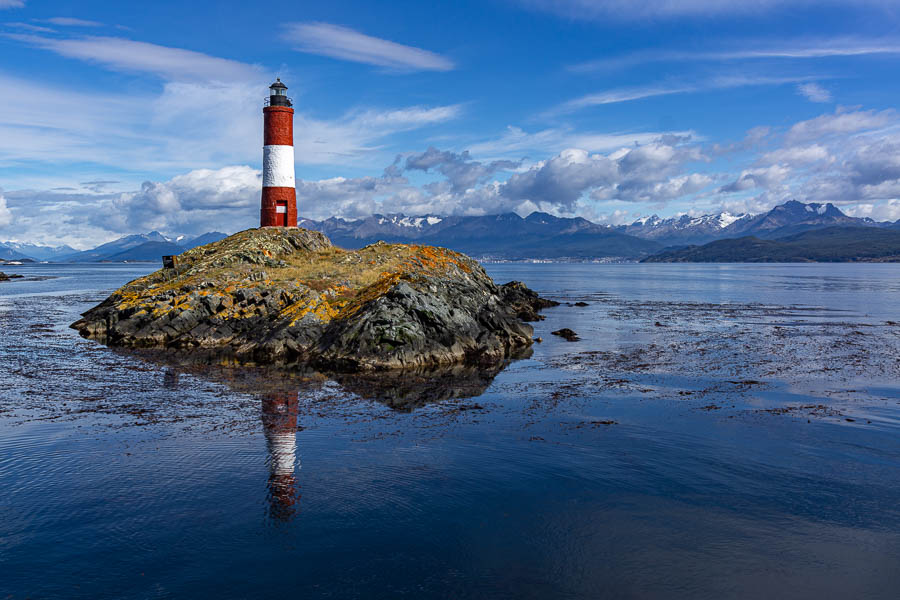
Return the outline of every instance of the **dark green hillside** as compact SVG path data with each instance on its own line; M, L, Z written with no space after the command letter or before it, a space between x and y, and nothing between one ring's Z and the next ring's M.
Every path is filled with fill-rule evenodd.
M900 230L859 227L829 227L788 236L776 239L764 240L754 237L720 240L703 245L663 251L647 258L642 262L832 262L879 261L900 262Z

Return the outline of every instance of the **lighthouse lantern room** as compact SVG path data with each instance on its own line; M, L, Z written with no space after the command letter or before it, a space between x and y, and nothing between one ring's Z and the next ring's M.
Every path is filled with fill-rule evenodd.
M287 87L279 78L269 86L270 94L268 101L263 109L264 122L263 174L260 227L297 227L297 215L294 166L293 135L293 111L291 99L286 95Z

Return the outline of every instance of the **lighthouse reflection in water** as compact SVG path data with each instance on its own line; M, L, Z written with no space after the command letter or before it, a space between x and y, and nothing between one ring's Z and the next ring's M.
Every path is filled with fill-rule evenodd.
M289 521L295 514L299 508L300 493L295 471L298 467L296 453L296 437L298 414L298 392L265 394L262 398L261 417L268 453L269 478L268 483L268 510L270 518L280 521Z

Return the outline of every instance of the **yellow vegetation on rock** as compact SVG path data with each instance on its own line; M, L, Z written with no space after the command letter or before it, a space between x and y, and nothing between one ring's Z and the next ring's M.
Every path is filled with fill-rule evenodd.
M481 267L464 255L442 248L419 245L377 243L356 251L349 251L332 246L322 234L305 230L258 229L244 231L218 242L190 250L177 257L177 270L160 270L127 284L112 296L117 306L121 310L137 309L136 314L150 314L154 319L192 308L203 297L217 298L215 316L224 320L245 318L256 315L257 311L234 300L244 290L277 294L280 314L292 326L309 317L325 322L350 317L367 303L383 295L402 280L412 283L421 278L468 274Z

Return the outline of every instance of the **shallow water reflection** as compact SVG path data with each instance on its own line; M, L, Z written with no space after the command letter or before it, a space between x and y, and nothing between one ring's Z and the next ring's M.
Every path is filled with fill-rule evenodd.
M294 471L299 468L297 457L298 398L297 393L271 393L262 395L261 408L261 419L268 455L267 459L269 471L267 500L269 504L269 517L279 521L290 521L299 509L300 491L299 485Z

